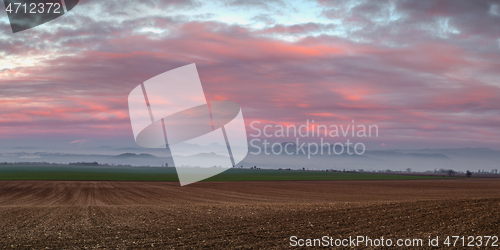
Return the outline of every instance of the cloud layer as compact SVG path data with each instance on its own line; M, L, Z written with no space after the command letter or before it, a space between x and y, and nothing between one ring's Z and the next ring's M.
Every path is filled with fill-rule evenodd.
M209 4L192 1L150 1L134 1L82 1L72 12L40 27L14 34L4 19L0 23L0 138L29 138L34 135L52 137L86 138L104 137L117 138L132 137L127 105L127 94L138 84L165 71L195 62L208 100L229 100L241 104L247 124L255 120L270 124L303 124L307 119L326 124L349 124L353 119L358 123L377 124L381 132L377 142L396 147L429 146L495 146L500 139L500 58L500 8L494 2L448 1L355 1L283 2L223 1Z

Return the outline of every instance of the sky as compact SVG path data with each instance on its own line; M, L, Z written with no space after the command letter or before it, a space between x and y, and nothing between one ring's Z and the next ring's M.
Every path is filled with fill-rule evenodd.
M135 145L129 118L127 98L131 90L143 82L166 71L192 63L196 63L206 97L210 101L225 100L238 103L242 108L248 133L252 133L249 126L252 121L273 125L304 124L308 119L323 124L376 124L380 129L379 137L368 140L369 149L483 147L500 149L500 11L500 1L386 1L378 0L356 1L270 1L224 0L216 1L172 0L112 1L82 0L72 11L46 24L13 34L4 7L0 9L0 146L10 146Z

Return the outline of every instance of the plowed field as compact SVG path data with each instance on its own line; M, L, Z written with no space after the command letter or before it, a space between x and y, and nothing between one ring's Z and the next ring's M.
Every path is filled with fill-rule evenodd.
M341 181L300 181L202 182L183 187L174 182L128 182L94 181L71 182L61 181L0 181L0 247L22 249L58 249L103 248L122 249L131 248L184 249L203 248L212 249L231 248L281 249L290 247L290 237L306 238L364 236L375 238L423 238L426 244L428 237L452 235L468 236L489 235L500 235L500 181L496 179L449 179L443 180Z

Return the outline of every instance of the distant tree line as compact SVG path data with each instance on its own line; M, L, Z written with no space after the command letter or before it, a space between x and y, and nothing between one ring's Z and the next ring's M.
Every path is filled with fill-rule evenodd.
M93 162L80 162L60 163L38 162L0 162L0 165L7 166L60 166L94 166L115 167L133 167L132 165L126 164L112 164ZM140 166L143 167L150 167L149 165L147 166Z

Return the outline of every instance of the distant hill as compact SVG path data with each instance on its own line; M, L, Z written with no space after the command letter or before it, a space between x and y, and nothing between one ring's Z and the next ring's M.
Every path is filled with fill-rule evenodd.
M443 154L435 153L431 154L415 153L409 153L406 155L414 157L419 157L434 158L445 159L449 159L449 157Z
M121 154L113 157L122 158L155 158L157 157L150 154L143 153L139 154L131 153L123 153L125 154Z

